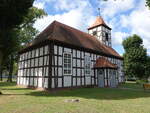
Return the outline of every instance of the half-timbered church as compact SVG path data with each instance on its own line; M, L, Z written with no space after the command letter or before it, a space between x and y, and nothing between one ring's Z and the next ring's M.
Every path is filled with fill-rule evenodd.
M93 25L88 28L88 33L83 32L79 30L64 24L56 21L52 22L49 26L34 39L26 48L22 49L19 53L20 58L19 59L19 64L17 84L26 86L30 87L45 88L51 89L52 88L77 87L97 86L98 87L117 87L118 83L124 82L123 65L123 59L112 47L111 28L106 24L101 16L98 16L95 21Z

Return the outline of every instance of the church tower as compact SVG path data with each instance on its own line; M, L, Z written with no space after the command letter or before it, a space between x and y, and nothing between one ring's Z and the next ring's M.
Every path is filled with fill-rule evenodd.
M108 26L106 24L101 16L98 16L95 21L93 25L88 28L88 33L94 36L102 43L110 47L111 47L112 43L111 45L111 28Z

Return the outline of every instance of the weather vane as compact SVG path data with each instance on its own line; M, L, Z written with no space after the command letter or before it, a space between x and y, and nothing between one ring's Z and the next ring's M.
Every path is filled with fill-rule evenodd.
M101 15L101 10L102 9L98 8L99 14L100 17Z

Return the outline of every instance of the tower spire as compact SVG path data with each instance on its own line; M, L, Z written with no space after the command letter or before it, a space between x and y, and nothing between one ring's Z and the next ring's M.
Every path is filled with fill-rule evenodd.
M101 17L101 10L102 9L98 8L98 16Z

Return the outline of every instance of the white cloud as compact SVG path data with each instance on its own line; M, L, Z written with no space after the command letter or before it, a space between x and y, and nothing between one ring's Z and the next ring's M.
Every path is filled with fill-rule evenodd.
M124 32L112 32L112 41L113 45L121 45L123 40L127 37L129 36L129 34Z
M53 21L56 20L63 23L68 25L79 29L82 30L86 31L86 29L93 19L95 19L95 17L91 15L93 15L93 10L89 2L88 1L78 0L78 2L73 3L75 2L68 0L63 0L63 2L65 2L61 4L64 4L60 6L59 2L57 1L55 5L57 11L59 7L61 11L62 9L67 10L68 7L66 5L70 4L68 3L69 1L70 3L71 4L76 4L76 6L71 5L70 8L69 6L70 10L63 12L65 13L60 14L50 15L50 14L47 16L43 18L38 20L35 24L34 26L40 31L41 31L46 27ZM61 1L62 1L62 0L58 0ZM77 6L79 7L76 7Z
M106 1L108 2L101 2L100 4L102 11L102 15L104 19L112 29L112 42L114 46L120 46L122 43L123 39L130 35L134 34L138 34L139 35L143 38L144 44L145 47L148 48L148 52L150 53L150 35L149 37L150 29L150 10L148 10L145 6L145 0L115 0L117 1L111 0ZM33 5L39 8L47 9L46 3L47 4L53 4L53 9L57 12L53 14L50 14L42 19L40 19L36 22L34 26L39 30L41 31L46 27L53 21L56 20L73 27L86 31L86 28L93 23L95 19L94 12L97 12L97 8L90 3L89 0L40 0L36 0L35 4Z
M40 9L44 9L45 3L43 2L34 2L33 6L34 6Z
M111 18L117 14L120 13L122 13L129 10L133 8L135 3L135 0L115 0L117 1L113 0L109 0L106 2L100 2L100 4L102 8L102 12L103 16L107 17L111 17Z
M131 36L133 34L137 34L143 38L144 45L148 50L149 52L150 50L150 10L146 7L145 6L145 1L144 1L140 3L137 9L131 12L130 15L125 16L127 15L125 15L121 17L121 21L122 19L121 23L123 24L120 24L124 27L129 27L131 30L131 34L130 32Z

